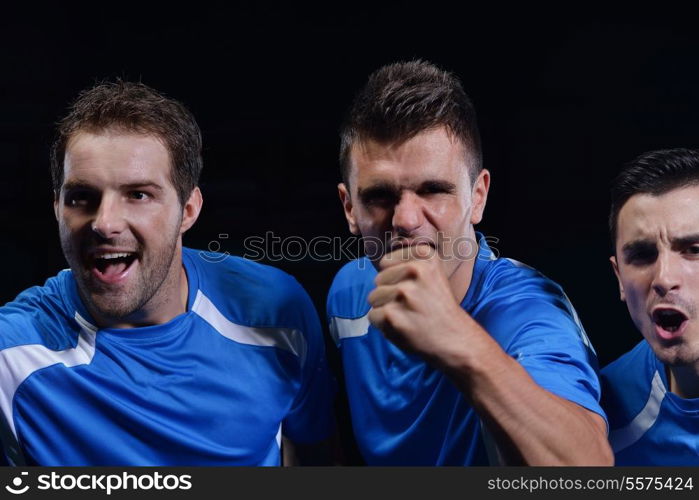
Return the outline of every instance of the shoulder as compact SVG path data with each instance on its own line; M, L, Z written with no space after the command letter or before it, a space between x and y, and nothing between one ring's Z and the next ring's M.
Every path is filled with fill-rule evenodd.
M260 327L285 327L302 328L310 315L316 315L314 307L307 293L295 278L283 271L272 266L262 264L240 257L186 249L182 256L198 273L198 293L204 296L216 306L229 320L242 325Z
M642 411L647 402L651 392L656 370L655 357L648 343L644 339L631 350L601 370L602 394L602 404L609 417L611 429L622 427L629 423L636 415Z
M342 267L335 276L328 294L327 311L329 316L348 318L360 317L366 314L370 307L366 297L375 287L374 279L377 273L372 263L368 258L364 257L349 262Z
M491 334L505 348L525 331L557 332L557 336L549 341L564 341L566 336L561 334L569 331L574 339L580 340L588 349L592 349L588 338L574 308L561 287L538 271L513 259L497 258L484 263L478 277L472 284L477 289L470 291L463 305Z
M485 263L484 270L479 283L481 300L491 300L499 294L505 293L514 295L523 300L531 299L549 302L566 301L565 294L559 285L535 269L514 259L506 258L498 258Z
M71 270L64 270L57 275L48 279L43 286L34 286L23 291L12 301L0 307L0 349L29 344L42 344L53 350L61 350L73 345L75 338L74 331L77 324L74 319L76 311L71 308L68 298L72 293L69 289L72 279Z

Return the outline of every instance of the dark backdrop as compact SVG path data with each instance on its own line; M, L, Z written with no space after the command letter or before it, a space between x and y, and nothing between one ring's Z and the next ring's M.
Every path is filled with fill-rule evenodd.
M481 231L498 238L501 254L529 263L565 287L605 365L640 340L618 298L617 289L608 261L609 247L606 224L609 182L622 163L648 149L698 145L699 83L699 32L689 11L594 11L495 7L490 9L446 6L433 2L375 5L350 2L324 8L259 6L252 2L234 7L206 7L193 4L183 10L163 10L127 3L91 3L91 10L57 8L3 14L0 20L0 212L1 304L64 267L51 206L48 154L54 124L78 91L105 77L136 78L184 102L193 111L203 131L205 166L202 181L205 203L200 220L184 243L205 249L213 240L232 253L240 252L243 238L272 231L281 236L348 236L337 195L337 126L354 93L372 70L385 63L420 56L457 73L476 104L483 136L485 164L492 172L492 190ZM302 282L324 315L324 295L341 262L277 262Z

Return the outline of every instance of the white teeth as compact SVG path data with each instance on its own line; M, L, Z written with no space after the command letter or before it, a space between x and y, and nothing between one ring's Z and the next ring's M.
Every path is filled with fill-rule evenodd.
M127 258L132 254L126 253L111 253L107 254L104 254L100 256L97 256L97 258L106 259Z

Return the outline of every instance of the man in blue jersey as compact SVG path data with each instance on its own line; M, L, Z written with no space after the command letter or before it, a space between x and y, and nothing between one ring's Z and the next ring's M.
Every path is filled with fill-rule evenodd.
M142 84L118 81L99 85L81 94L61 123L52 150L51 170L55 195L54 207L63 250L70 267L39 287L30 288L0 309L0 425L4 459L10 464L69 465L279 465L282 434L303 448L327 438L331 430L332 384L327 376L319 320L309 297L294 279L278 270L241 259L199 252L182 247L182 236L197 220L203 200L197 184L202 167L200 131L192 115L179 103Z
M619 284L621 300L626 302L631 318L644 339L630 351L602 370L603 404L609 417L610 431L609 437L618 465L699 465L699 151L683 149L646 152L625 166L613 183L610 222L614 253L610 259Z
M489 172L482 168L479 136L472 105L456 77L424 61L391 64L376 71L356 97L341 132L341 161L343 181L338 190L350 231L363 237L367 257L346 264L335 278L327 300L331 330L340 347L354 432L360 451L368 464L394 465L551 464L610 464L611 460L604 415L599 406L599 385L595 369L595 356L574 311L560 287L532 269L514 261L497 257L474 227L482 218L490 182Z

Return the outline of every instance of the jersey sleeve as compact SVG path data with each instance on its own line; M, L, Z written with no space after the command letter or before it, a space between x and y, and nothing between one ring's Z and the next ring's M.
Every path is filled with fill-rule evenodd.
M506 309L499 307L492 311L493 317L498 317L496 329L507 330L505 334L493 336L510 339L502 346L509 355L519 362L538 385L556 395L579 405L602 416L606 420L606 416L599 403L601 392L596 355L591 347L584 331L567 299L563 296L554 298L528 298L507 304Z
M325 345L318 315L313 304L305 291L298 285L294 306L299 308L302 325L302 333L306 341L306 350L301 369L302 378L299 390L289 413L283 422L283 434L294 442L301 443L311 443L320 441L329 437L334 427L333 405L336 386L335 381L328 368L325 352Z

